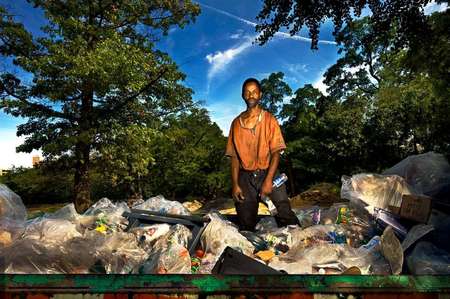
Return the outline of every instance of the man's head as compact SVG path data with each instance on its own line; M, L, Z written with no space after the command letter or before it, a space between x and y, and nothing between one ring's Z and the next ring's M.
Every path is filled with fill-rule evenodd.
M246 103L248 108L252 108L256 106L259 102L261 98L262 94L261 90L261 86L258 80L254 78L249 78L244 81L244 82L242 86L242 96Z

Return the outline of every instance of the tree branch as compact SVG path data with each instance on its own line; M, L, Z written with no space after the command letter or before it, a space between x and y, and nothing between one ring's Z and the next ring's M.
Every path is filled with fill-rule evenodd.
M2 90L6 92L7 94L8 95L17 99L21 102L26 105L30 108L35 110L39 110L53 117L61 118L69 120L73 120L73 118L69 115L65 113L59 112L52 109L47 106L40 104L30 102L24 97L16 94L10 90L0 81L0 91Z

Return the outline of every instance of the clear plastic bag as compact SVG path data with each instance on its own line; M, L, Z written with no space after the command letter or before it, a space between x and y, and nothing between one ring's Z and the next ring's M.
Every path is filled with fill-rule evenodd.
M94 263L93 255L87 254L87 247L83 246L83 250L75 250L75 248L67 246L47 247L40 243L40 241L27 239L21 239L0 252L0 267L0 272L8 274L88 274L90 268Z
M253 245L246 237L239 233L238 228L232 223L224 219L217 213L211 213L206 216L211 219L204 231L201 237L201 246L205 253L200 265L198 273L211 273L211 271L218 259L226 247L228 246L245 254L251 257L256 248Z
M191 274L191 258L187 249L189 239L192 238L192 234L188 228L182 225L178 224L171 227L169 233L158 239L154 245L150 253L148 258L141 267L139 272L145 274Z
M408 184L412 186L416 192L439 198L443 190L450 191L450 165L444 155L431 152L422 154L409 156L392 167L384 171L383 174L388 175L398 175L404 178Z
M145 250L149 252L156 241L160 238L169 233L170 229L170 224L163 224L141 225L141 226L130 229L129 232L135 235L141 247Z
M425 275L450 274L450 253L437 247L431 243L422 241L424 242L418 242L411 254L406 258L406 262L409 270L411 274L416 275Z
M271 216L265 216L267 217L263 217L257 224L255 228L257 232L269 232L273 231L278 230L278 226L275 217Z
M38 218L29 222L24 231L22 238L29 240L34 240L46 247L56 246L61 244L73 238L77 237L81 237L82 235L77 229L76 224L64 219L54 219Z
M138 273L139 268L148 257L148 253L143 249L139 245L134 234L122 232L114 232L114 233L106 235L97 234L97 238L101 240L97 243L101 243L96 246L96 258L101 261L107 274L123 274ZM90 235L94 237L94 234Z
M25 228L25 227L24 223L15 221L8 218L5 218L0 220L0 248L10 246L16 240L21 236Z
M374 214L374 208L388 209L389 206L400 207L402 199L402 195L407 194L416 194L415 190L410 186L406 182L403 178L397 175L389 175L367 174L363 173L361 174L353 175L352 177L344 176L342 177L341 198L348 199L354 204L364 207L370 214Z
M0 221L6 221L7 218L10 221L14 221L18 223L23 223L26 221L27 215L26 209L20 197L5 185L0 183Z
M297 208L293 210L299 220L301 227L304 228L310 227L310 226L319 224L320 222L321 215L321 211L320 207L316 206L313 206L313 207L305 209L301 209Z
M157 212L165 214L184 215L191 215L188 209L184 207L180 202L167 200L161 195L157 195L159 196L148 198L144 203L133 206L133 209L137 209L146 210Z
M227 246L229 246L234 249L242 252L247 255L251 256L254 251L254 247L244 236L240 234L237 227L232 223L224 219L219 215L215 213L208 214L208 216L211 220L205 229L201 237L201 243L202 247L206 253L211 253L219 257Z
M115 204L111 202L108 198L103 198L98 201L85 212L83 216L94 216L94 221L97 225L100 231L106 233L117 232L124 231L128 225L128 220L121 215L125 212L130 212L130 210L125 202L119 202ZM89 220L89 217L83 217L88 220Z

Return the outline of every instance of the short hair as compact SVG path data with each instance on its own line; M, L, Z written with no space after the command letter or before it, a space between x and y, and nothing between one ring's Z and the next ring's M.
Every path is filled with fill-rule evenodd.
M246 85L250 83L255 83L257 86L260 92L261 92L261 85L259 81L255 78L249 78L245 80L242 86L242 98L244 95L244 90Z

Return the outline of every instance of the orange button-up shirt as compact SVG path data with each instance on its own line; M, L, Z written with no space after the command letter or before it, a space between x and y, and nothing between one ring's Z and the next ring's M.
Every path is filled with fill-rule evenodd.
M266 169L269 167L271 156L274 152L285 149L286 147L278 122L272 114L264 110L254 129L254 130L244 127L239 114L239 116L234 119L231 125L225 154L228 156L237 156L240 161L241 168L249 171L253 171L259 169Z

